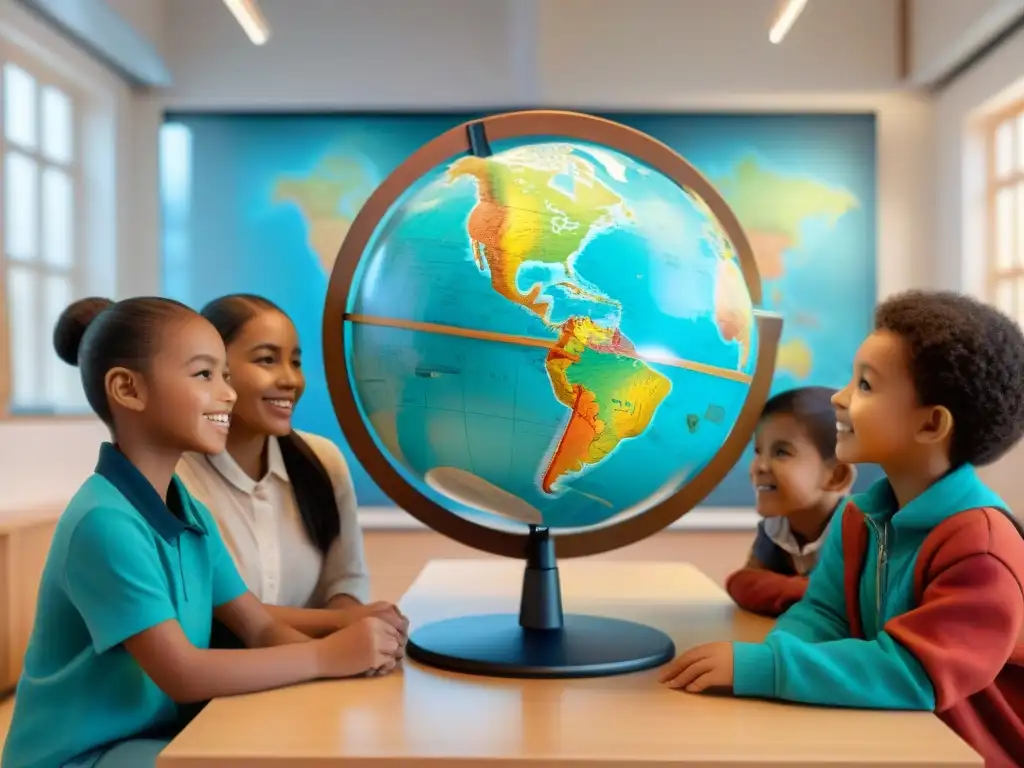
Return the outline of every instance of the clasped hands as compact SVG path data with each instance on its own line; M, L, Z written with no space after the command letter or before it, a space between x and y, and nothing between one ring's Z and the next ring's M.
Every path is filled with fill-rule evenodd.
M397 636L397 646L392 659L390 658L384 663L367 669L366 676L376 676L386 674L394 669L404 657L408 634L409 621L396 605L386 601L377 601L372 603L351 605L340 608L331 609L338 614L339 628L343 629L354 625L367 618L375 618L394 629Z
M343 628L351 625L363 618L370 616L376 617L389 624L399 631L403 640L403 646L408 637L408 630L409 622L407 617L402 614L398 607L392 603L385 601L377 601L373 603L349 605L344 607L331 609L338 616L338 628Z
M734 680L733 673L733 647L731 642L714 642L695 647L680 655L663 669L659 677L659 682L670 688L683 690L692 693L700 693L712 689L726 689L731 692Z

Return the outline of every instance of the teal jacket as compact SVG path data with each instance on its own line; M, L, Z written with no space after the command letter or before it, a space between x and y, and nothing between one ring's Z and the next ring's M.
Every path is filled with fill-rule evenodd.
M935 710L936 695L931 678L920 661L885 629L887 623L916 607L915 565L924 540L940 523L961 512L981 508L1007 509L1007 505L983 484L972 467L966 465L948 474L900 510L885 479L846 502L865 515L868 539L859 586L860 637L852 637L845 589L846 561L853 558L850 541L844 541L844 524L832 524L803 598L784 613L762 643L734 643L734 693L738 696L772 698L822 705L899 710Z

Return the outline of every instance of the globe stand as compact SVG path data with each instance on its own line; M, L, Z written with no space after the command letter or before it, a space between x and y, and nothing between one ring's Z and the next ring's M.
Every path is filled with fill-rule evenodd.
M563 613L559 575L553 541L546 527L530 525L519 614L485 614L448 619L425 625L411 633L406 652L408 657L425 665L468 674L524 678L572 678L606 676L635 672L658 666L672 659L675 653L673 641L663 632L639 623L597 616Z

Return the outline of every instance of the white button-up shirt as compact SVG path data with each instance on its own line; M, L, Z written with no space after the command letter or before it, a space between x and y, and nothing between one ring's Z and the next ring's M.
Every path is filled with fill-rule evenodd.
M333 484L337 509L328 511L340 516L340 534L324 556L307 534L302 522L277 439L268 437L266 475L257 483L242 470L227 451L217 455L187 453L178 465L177 473L192 495L209 508L240 573L250 591L263 603L280 606L322 608L335 595L346 594L366 603L369 598L369 583L353 484L346 464L338 448L326 438L306 433L299 433L322 463Z

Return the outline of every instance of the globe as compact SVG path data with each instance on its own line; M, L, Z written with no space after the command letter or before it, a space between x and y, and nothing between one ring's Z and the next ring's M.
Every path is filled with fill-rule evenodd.
M437 138L404 163L370 197L346 236L332 274L324 327L325 356L332 399L350 446L376 482L406 510L441 532L484 550L527 558L527 582L520 624L503 630L564 629L556 583L544 585L554 567L554 553L576 555L611 549L650 534L694 507L737 461L767 394L781 321L757 310L761 286L745 235L721 197L685 160L649 137L610 121L571 112L516 112L466 124ZM641 663L665 653L662 636ZM532 590L544 595L527 607L525 596ZM495 638L475 644L477 656ZM478 636L463 626L462 637Z

